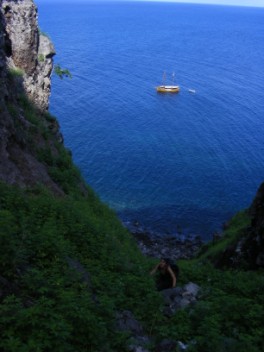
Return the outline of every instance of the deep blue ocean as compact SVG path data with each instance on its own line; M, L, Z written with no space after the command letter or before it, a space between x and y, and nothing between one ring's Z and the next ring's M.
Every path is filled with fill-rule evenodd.
M200 235L206 240L226 222L235 212L249 206L260 184L264 179L264 9L255 8L163 3L93 3L80 5L74 4L39 4L39 27L51 37L57 52L55 62L71 71L73 78L61 80L53 77L50 111L59 119L66 146L72 151L74 160L81 170L84 177L104 202L108 203L125 222L137 222L155 232L173 234L180 232ZM155 86L160 84L165 70L169 79L175 71L175 81L181 88L180 94L156 94ZM188 89L196 89L196 94L189 93Z

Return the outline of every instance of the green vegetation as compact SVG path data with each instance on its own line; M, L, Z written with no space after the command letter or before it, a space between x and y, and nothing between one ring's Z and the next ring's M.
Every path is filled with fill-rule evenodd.
M157 340L166 338L179 340L190 345L188 351L247 352L261 352L263 337L264 278L261 272L218 271L210 264L196 260L180 262L181 274L179 286L191 281L202 287L198 304L179 312L171 318L163 316L160 296L154 289L153 280L147 275L153 263L140 254L133 240L109 208L102 204L89 188L86 197L74 194L61 198L56 197L41 187L30 190L22 190L0 184L0 262L1 282L7 282L1 292L0 319L0 349L4 351L45 351L49 350L64 351L126 351L126 336L115 329L115 316L118 311L131 310L142 323L147 333ZM71 260L78 262L91 280L83 280L83 273L75 269L69 264Z
M8 72L11 77L22 77L24 75L24 71L22 69L13 67L14 68L9 68Z
M263 307L264 305L264 298L262 293L264 288L264 280L263 273L257 272L250 272L221 270L217 270L211 265L202 263L197 260L180 263L185 282L191 281L197 283L202 289L200 298L198 302L194 307L175 315L170 323L174 326L176 338L195 342L188 351L215 351L219 352L230 351L241 351L245 352L252 351L256 352L263 351L263 344L264 332L262 328L264 321Z
M217 240L209 243L205 245L200 252L199 259L204 260L208 260L213 261L218 258L218 256L222 254L228 246L236 243L244 234L245 230L250 224L250 219L249 215L246 210L238 213L231 219L229 225L227 229L224 233L224 236Z
M38 61L40 62L44 62L45 61L45 57L44 54L39 54L38 57Z
M19 104L23 110L25 118L32 124L39 128L43 127L41 123L40 115L38 110L31 104L29 100L25 94L20 94L19 99Z
M56 64L54 67L54 73L61 79L65 78L63 77L72 78L72 76L69 70L67 69L65 69L61 68L59 64Z
M87 191L79 171L73 163L72 160L71 154L58 140L57 135L59 128L57 120L48 112L40 112L28 99L24 94L20 94L17 102L10 102L6 105L10 115L13 119L16 130L16 137L30 148L30 152L41 162L46 165L49 174L55 183L67 194L73 193L81 195ZM18 119L19 113L29 122L26 128L22 119Z
M65 351L113 351L123 349L124 338L115 328L115 313L123 309L132 309L139 319L144 320L151 319L156 311L152 307L158 307L160 301L152 282L146 275L148 268L146 261L139 254L136 245L110 210L100 202L92 192L85 198L76 200L71 197L57 198L40 188L32 191L23 191L0 184L0 224L0 267L1 277L8 281L7 289L12 291L3 299L0 309L0 349L4 351L44 351L48 350ZM69 258L79 262L87 271L91 280L91 287L81 279L82 275L68 265Z
M9 113L13 118L17 118L19 114L18 110L16 105L9 103L7 105L7 109Z

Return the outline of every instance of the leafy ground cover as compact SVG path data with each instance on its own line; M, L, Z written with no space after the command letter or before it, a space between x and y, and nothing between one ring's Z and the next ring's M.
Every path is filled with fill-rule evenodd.
M155 291L153 282L148 273L153 261L144 258L138 250L134 241L120 224L114 213L101 203L91 190L86 197L76 199L70 196L58 198L42 188L27 191L0 184L0 265L2 286L0 311L1 351L126 351L126 336L117 330L115 324L116 313L125 309L131 310L144 326L146 333L156 340L169 339L180 340L188 345L190 351L251 351L258 352L263 350L264 302L264 283L263 272L226 271L216 270L210 263L198 260L180 262L181 273L179 286L191 281L202 287L198 304L178 312L172 317L165 317L162 313L162 303L160 295ZM69 265L69 258L80 263L89 277L89 282L82 280L83 272L79 272Z
M1 278L5 285L1 293L0 322L1 330L0 349L7 351L45 351L49 350L64 351L113 351L123 347L124 338L115 328L115 315L117 311L130 308L141 321L151 316L152 304L158 305L160 300L154 289L151 279L146 274L148 263L139 253L135 243L110 210L105 206L90 192L86 199L76 200L72 197L56 198L50 193L42 189L35 189L33 193L0 184L0 264ZM89 276L91 283L83 282L81 273L68 266L69 258L81 264Z

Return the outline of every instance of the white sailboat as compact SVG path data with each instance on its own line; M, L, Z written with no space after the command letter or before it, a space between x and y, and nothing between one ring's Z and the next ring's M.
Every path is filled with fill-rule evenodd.
M162 93L178 93L180 91L180 87L178 85L174 85L175 73L172 74L172 85L166 85L166 72L164 72L163 77L163 85L157 86L156 88L157 92Z

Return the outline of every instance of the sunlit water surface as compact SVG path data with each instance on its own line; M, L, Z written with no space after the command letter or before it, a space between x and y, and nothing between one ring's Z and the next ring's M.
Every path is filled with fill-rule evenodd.
M108 3L80 5L39 5L39 20L41 29L49 34L55 45L57 53L55 61L72 72L73 79L62 81L54 76L50 108L51 112L58 117L65 140L65 145L72 150L75 163L79 166L85 178L103 200L116 210L124 221L138 221L144 226L157 233L174 233L178 231L201 235L205 240L237 211L249 206L259 185L264 178L264 10L257 8L155 3ZM161 82L163 71L167 72L168 82L173 71L182 91L177 95L158 95L154 88ZM191 94L187 89L195 89L197 94Z

